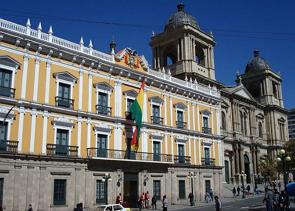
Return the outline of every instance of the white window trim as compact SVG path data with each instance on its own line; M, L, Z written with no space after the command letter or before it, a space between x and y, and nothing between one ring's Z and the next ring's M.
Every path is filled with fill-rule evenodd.
M205 145L203 146L204 156L205 159L205 149L208 148L209 150L209 159L211 159L212 158L211 153L211 146Z
M68 130L69 132L68 144L70 147L71 143L71 136L73 128L72 127L68 127L56 125L53 126L55 130L54 137L54 144L56 144L57 130L57 129Z
M98 139L97 136L100 135L106 135L107 137L106 149L108 150L109 148L109 142L111 133L109 132L104 132L97 130L95 130L95 148L97 148L97 143Z
M111 91L104 90L102 89L96 88L96 104L98 104L98 99L99 93L104 93L108 95L108 107L112 107L110 106L111 92Z
M11 86L11 88L14 88L15 86L15 75L17 71L17 69L13 67L8 66L1 64L0 63L0 68L7 70L8 70L12 71Z
M178 142L176 142L177 144L177 154L175 155L179 156L179 152L178 149L179 147L178 148L179 145L183 145L184 147L184 156L186 156L186 143Z
M136 98L134 97L130 97L132 96L125 95L125 111L128 112L129 112L127 109L127 100L130 99L135 101Z
M70 99L73 99L73 92L74 82L70 82L65 80L59 79L57 77L56 81L57 87L56 92L56 96L60 96L58 95L59 91L59 84L61 83L65 84L70 85Z
M203 119L204 117L208 119L208 127L210 127L210 116L202 114L202 127L204 127L204 123Z

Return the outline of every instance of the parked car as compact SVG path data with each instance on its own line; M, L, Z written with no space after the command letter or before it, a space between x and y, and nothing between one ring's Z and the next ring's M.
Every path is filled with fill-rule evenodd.
M125 208L120 204L110 204L106 205L101 205L97 206L97 209L95 210L100 211L130 211L130 208Z

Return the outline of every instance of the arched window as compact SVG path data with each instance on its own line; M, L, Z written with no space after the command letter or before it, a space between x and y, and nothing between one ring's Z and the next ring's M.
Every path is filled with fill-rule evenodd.
M262 138L263 137L262 124L260 121L258 124L258 129L259 137Z
M240 111L240 125L241 133L244 134L244 124L243 117L243 113L244 112Z
M221 116L222 114L222 123L221 128L224 130L226 130L226 117L225 112L222 111Z

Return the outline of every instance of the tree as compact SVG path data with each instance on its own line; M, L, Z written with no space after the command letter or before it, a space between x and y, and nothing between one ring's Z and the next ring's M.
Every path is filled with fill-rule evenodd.
M277 161L275 159L269 158L265 158L267 159L261 159L259 163L259 171L264 178L268 181L271 181L277 178Z

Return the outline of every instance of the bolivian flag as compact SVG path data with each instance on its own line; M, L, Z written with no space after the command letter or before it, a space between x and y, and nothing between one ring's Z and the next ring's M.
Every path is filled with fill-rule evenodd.
M144 82L142 82L140 90L135 100L131 106L130 109L131 116L132 120L135 120L136 126L136 128L133 134L131 142L131 147L132 151L137 151L139 143L140 135L140 131L142 123L142 113L143 109L144 93Z

